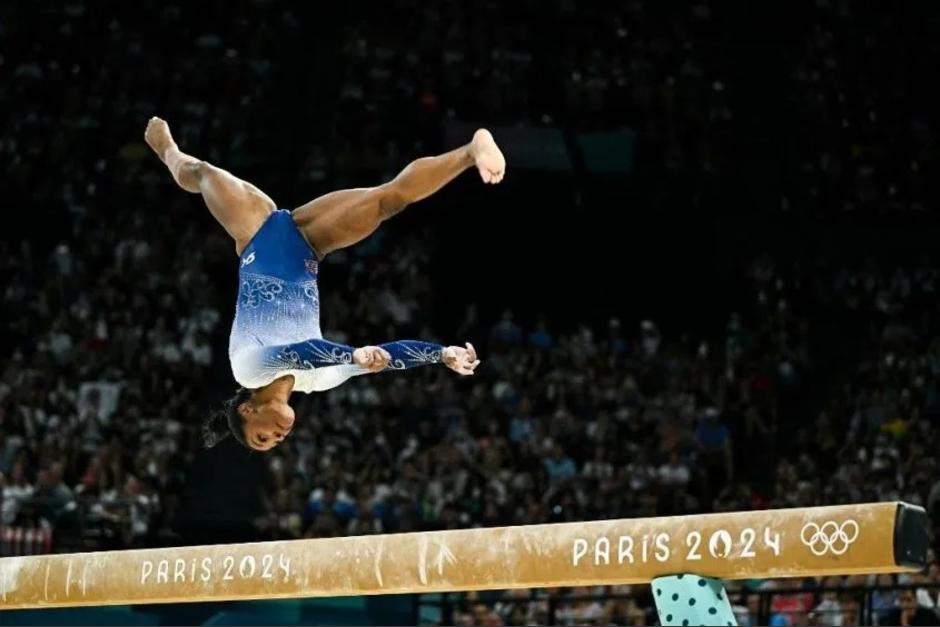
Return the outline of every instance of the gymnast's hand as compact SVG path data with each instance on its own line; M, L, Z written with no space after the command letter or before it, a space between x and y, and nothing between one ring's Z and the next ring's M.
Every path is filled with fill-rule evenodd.
M473 375L476 367L481 363L472 344L467 343L465 348L457 346L450 346L443 349L442 354L442 361L447 367L464 376Z
M354 350L353 355L353 362L372 373L376 373L385 369L391 361L391 356L387 351L380 347L374 346L365 346Z

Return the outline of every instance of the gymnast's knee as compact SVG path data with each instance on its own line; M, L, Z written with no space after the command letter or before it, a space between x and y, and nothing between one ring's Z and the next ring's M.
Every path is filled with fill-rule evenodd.
M175 177L184 188L194 191L200 184L208 172L210 167L208 163L204 161L196 159L182 161L178 166L175 173Z

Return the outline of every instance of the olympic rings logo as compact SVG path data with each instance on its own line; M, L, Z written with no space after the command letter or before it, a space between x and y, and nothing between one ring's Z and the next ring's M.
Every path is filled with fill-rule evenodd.
M828 521L820 525L812 522L808 523L802 528L800 537L802 541L811 551L815 556L822 556L828 553L835 555L843 555L858 537L859 533L859 526L855 520L850 519L840 524L833 521Z

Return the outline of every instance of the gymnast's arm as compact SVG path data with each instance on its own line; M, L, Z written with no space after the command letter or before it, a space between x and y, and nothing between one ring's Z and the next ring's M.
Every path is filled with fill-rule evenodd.
M372 372L379 372L390 369L399 370L428 364L441 363L462 375L471 375L480 362L472 345L468 343L465 348L456 346L445 347L432 343L410 340L400 340L378 346L369 346L357 349L354 354L354 362Z
M472 346L468 343L466 348L454 346L444 347L435 343L411 340L401 340L376 346L354 347L322 339L313 339L293 344L258 347L250 350L250 354L242 354L233 360L233 369L239 382L246 387L259 387L287 371L310 371L315 389L319 391L335 387L354 376L391 370L402 370L427 365L442 363L461 375L472 375L475 368L480 363ZM249 383L249 379L254 379L254 386Z

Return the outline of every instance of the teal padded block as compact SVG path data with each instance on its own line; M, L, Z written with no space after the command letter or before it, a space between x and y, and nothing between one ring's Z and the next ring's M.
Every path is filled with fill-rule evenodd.
M721 580L686 574L654 578L651 583L660 623L665 626L717 625L724 626L737 626L736 620Z

